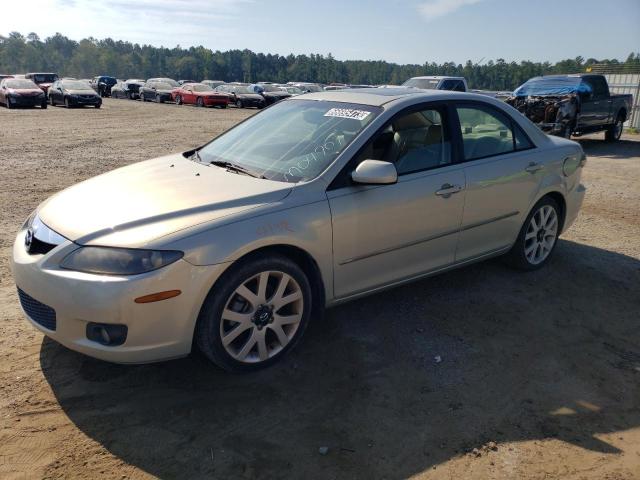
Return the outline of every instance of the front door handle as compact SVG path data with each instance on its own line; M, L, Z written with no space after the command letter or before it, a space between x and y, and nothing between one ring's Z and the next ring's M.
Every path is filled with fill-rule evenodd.
M463 189L460 185L451 185L447 183L443 185L442 185L440 189L435 192L436 195L444 198L448 198L452 195L459 192Z
M530 162L528 166L524 169L529 173L535 173L543 168L543 165L541 165L535 162Z

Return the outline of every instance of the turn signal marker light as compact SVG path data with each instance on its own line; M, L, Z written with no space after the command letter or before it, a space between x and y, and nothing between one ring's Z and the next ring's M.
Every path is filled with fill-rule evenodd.
M181 290L168 290L170 291L165 291L151 294L139 297L134 300L136 304L137 303L143 304L144 303L150 303L164 300L175 297L181 294Z

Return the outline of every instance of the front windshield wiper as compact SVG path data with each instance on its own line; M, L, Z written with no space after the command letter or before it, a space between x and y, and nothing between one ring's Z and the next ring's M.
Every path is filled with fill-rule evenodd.
M228 171L232 171L238 173L245 174L255 178L266 179L265 176L252 171L240 165L231 162L218 160L214 160L209 163L223 168L224 168Z

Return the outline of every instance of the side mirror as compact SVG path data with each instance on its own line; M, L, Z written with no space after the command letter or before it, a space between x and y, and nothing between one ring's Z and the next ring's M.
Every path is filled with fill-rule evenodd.
M397 171L394 165L389 162L368 159L361 162L351 174L352 179L355 183L364 184L392 184L397 182Z

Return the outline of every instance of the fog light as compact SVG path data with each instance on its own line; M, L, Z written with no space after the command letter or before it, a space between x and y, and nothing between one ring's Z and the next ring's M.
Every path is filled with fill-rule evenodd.
M87 324L86 331L86 335L88 339L106 346L117 346L122 345L125 341L127 336L128 328L126 325L110 324L103 324L91 322Z

